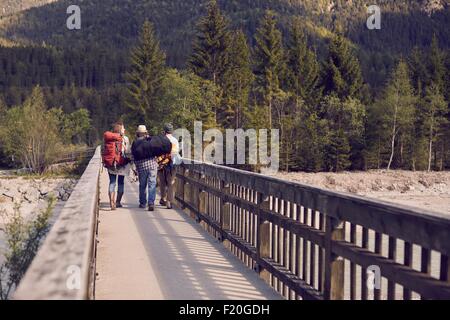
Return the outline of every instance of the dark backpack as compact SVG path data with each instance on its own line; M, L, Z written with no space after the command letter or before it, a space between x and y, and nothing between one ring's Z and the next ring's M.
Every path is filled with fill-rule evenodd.
M172 149L172 145L170 139L164 135L157 135L159 136L155 136L151 137L150 142L150 153L151 157L159 157L163 155L170 154Z
M148 137L139 139L134 142L132 146L132 152L134 160L137 161L145 160L154 158L159 157L163 155L170 154L172 147L170 140L164 135L157 135L159 136Z

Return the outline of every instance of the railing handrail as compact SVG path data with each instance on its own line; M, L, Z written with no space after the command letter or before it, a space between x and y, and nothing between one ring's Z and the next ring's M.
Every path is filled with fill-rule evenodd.
M200 221L203 221L224 239L226 239L240 251L270 273L307 298L316 299L338 297L342 296L343 284L338 282L343 280L343 261L335 261L338 256L364 268L374 265L382 267L382 275L392 282L404 286L407 298L413 290L427 298L450 298L449 270L448 266L450 251L450 217L433 211L399 205L355 195L338 192L228 167L195 161L184 161L177 170L178 183L176 200ZM325 255L325 266L319 266L319 282L324 288L316 289L288 270L282 270L277 262L269 258L268 246L273 249L275 235L265 224L270 222L270 228L274 226L284 234L294 235L315 246ZM389 256L396 255L397 240L404 241L404 264L382 255L383 235L389 236ZM438 279L430 275L431 249L440 253L440 275ZM417 245L422 250L421 271L412 268L412 245ZM368 248L368 230L374 231L375 252ZM362 245L356 243L356 226L362 228ZM275 241L286 250L286 244L292 251L291 240L279 240ZM230 212L229 205L233 206L235 223L234 227L229 226ZM350 227L350 242L346 237L345 223ZM252 221L253 226L248 226L250 213L257 222ZM289 253L294 255L305 254L296 247L297 252ZM387 294L392 298L392 284ZM302 220L314 218L314 222L307 222ZM264 244L270 237L272 245ZM363 288L361 295L366 295L368 291ZM254 235L256 231L258 239L255 244ZM320 220L317 227L317 216ZM337 291L331 288L340 287ZM209 201L213 201L212 208Z
M183 159L182 167L191 168L195 168L195 171L210 177L215 177L225 181L233 182L232 174L249 177L248 181L239 181L241 186L250 188L256 191L277 197L282 195L285 200L294 202L298 202L294 195L286 191L292 188L315 194L319 196L331 197L340 200L357 204L364 208L373 210L372 214L384 213L414 220L418 219L417 223L426 223L434 226L444 233L449 242L443 241L442 246L438 247L430 245L428 249L433 249L445 252L450 255L450 216L430 210L422 209L414 207L361 196L312 186L293 181L288 181L273 177L229 167L199 161ZM335 216L328 208L333 207L337 205L328 201L324 201L313 204L317 210ZM345 218L347 212L341 212L339 218ZM276 189L271 190L270 185L277 185ZM410 241L416 241L414 238ZM410 234L413 236L417 234Z
M99 195L99 183L101 163L100 146L95 152L86 169L61 212L57 220L51 229L15 293L12 298L22 300L49 300L72 299L80 300L92 298L93 292L93 284L95 273L95 248Z
M335 196L344 199L353 200L366 205L370 205L388 207L399 211L399 213L404 214L423 217L427 217L433 220L436 219L441 223L447 223L450 227L450 216L436 211L395 203L344 192L303 184L297 181L285 180L271 176L244 170L206 162L202 162L194 160L183 159L182 166L188 167L195 166L200 167L200 172L206 174L208 170L202 170L201 168L209 167L215 170L223 171L224 174L234 173L247 176L257 180L265 181L268 183L273 183L286 186L293 186L307 191L311 191L330 196ZM255 187L257 192L262 188Z
M53 164L59 164L68 162L72 162L85 159L90 158L94 155L96 150L97 150L97 147L86 147L88 148L76 150L69 152L64 153L59 156Z

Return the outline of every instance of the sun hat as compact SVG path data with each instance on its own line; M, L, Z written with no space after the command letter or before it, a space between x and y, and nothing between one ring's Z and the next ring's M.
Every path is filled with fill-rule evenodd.
M140 133L147 133L147 129L145 125L139 125L137 131L135 132Z

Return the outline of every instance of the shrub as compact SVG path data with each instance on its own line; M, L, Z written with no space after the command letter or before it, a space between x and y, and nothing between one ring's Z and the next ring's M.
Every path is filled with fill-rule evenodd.
M4 231L6 238L7 248L5 254L6 261L0 267L0 300L6 300L18 286L20 282L35 256L39 248L41 242L49 230L49 220L51 216L56 199L50 197L46 209L41 211L32 221L26 221L19 212L19 207L15 207L15 212L5 226Z

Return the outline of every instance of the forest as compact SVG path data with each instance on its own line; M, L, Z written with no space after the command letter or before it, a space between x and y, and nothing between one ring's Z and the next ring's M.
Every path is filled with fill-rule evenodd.
M191 127L194 120L202 120L207 128L277 128L281 134L281 162L283 170L322 171L363 170L378 168L420 170L445 170L450 167L449 50L449 7L444 7L432 12L424 10L423 1L379 1L384 11L382 29L371 31L366 28L366 1L358 1L352 4L342 1L204 1L200 6L191 1L122 1L118 3L107 0L101 2L85 1L81 4L84 24L79 33L67 31L56 14L69 2L63 1L0 18L0 106L0 122L11 108L27 103L34 87L38 85L48 109L57 109L69 115L78 110L87 110L90 117L89 126L76 139L90 145L98 144L103 131L120 118L132 129L137 123L144 122L157 133L163 121L172 121L177 126ZM3 164L8 164L9 154L1 155ZM5 144L3 133L0 146Z

